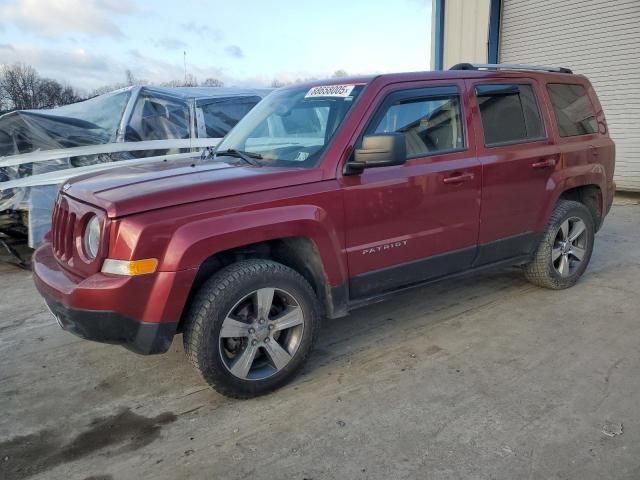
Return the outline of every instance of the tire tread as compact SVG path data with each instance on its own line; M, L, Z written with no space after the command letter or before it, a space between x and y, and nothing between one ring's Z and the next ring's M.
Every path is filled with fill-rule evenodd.
M311 341L310 346L314 343L318 328L319 302L315 293L305 278L293 269L272 260L250 259L240 261L223 268L206 281L195 296L186 316L183 337L184 348L187 358L194 367L215 390L228 397L241 399L250 398L276 390L289 380L291 375L287 375L284 381L274 382L267 388L258 388L258 382L253 382L240 389L228 382L225 376L214 370L207 360L210 348L206 341L206 326L211 320L210 314L216 311L216 307L235 294L238 288L249 278L272 275L289 277L302 289L312 304L311 318L305 324L305 329L310 329ZM307 348L295 362L300 366L305 363L313 348Z
M524 273L527 280L536 285L545 288L557 290L567 288L573 286L582 274L590 259L593 243L594 228L592 215L584 204L574 201L562 199L558 201L549 219L544 235L535 251L532 261L524 266ZM585 265L582 271L578 276L565 278L554 276L551 272L551 261L550 257L556 232L559 226L569 215L571 211L579 211L581 212L587 227L591 229L591 236L589 250L587 257L583 260Z

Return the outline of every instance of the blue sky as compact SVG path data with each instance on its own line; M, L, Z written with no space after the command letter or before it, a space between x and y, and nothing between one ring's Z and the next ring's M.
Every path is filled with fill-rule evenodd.
M201 81L208 77L220 78L228 86L269 86L274 79L287 82L300 78L328 76L340 68L352 74L422 70L429 69L431 16L431 0L325 0L321 1L257 0L213 1L175 0L0 0L0 63L24 62L33 65L41 74L83 89L91 89L124 80L124 70L130 68L136 77L156 82L183 78L183 52L187 51L187 71Z

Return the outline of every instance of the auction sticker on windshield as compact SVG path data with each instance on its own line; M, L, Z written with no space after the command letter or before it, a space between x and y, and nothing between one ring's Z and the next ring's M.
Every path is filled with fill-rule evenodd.
M314 97L348 97L356 85L350 84L352 85L336 85L320 86L314 87L309 90L305 96L305 98Z

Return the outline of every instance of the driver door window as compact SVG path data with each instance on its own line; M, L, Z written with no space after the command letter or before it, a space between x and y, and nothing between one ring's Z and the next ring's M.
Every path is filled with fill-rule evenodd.
M458 95L440 96L399 100L389 105L371 132L376 134L385 133L404 133L408 159L440 153L459 150L464 148L464 138L460 104Z

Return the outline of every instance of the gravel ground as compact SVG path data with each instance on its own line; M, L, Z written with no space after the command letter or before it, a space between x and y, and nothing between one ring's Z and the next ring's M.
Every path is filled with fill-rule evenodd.
M634 202L618 202L597 237L594 258L581 283L569 290L558 292L539 289L525 282L517 269L480 274L419 289L357 311L345 319L326 321L315 352L304 372L292 384L269 396L247 401L230 401L208 388L186 362L179 336L167 355L140 357L119 347L83 341L59 329L45 309L26 271L0 263L0 464L0 478L7 480L34 479L296 479L640 479L640 375L640 207Z

